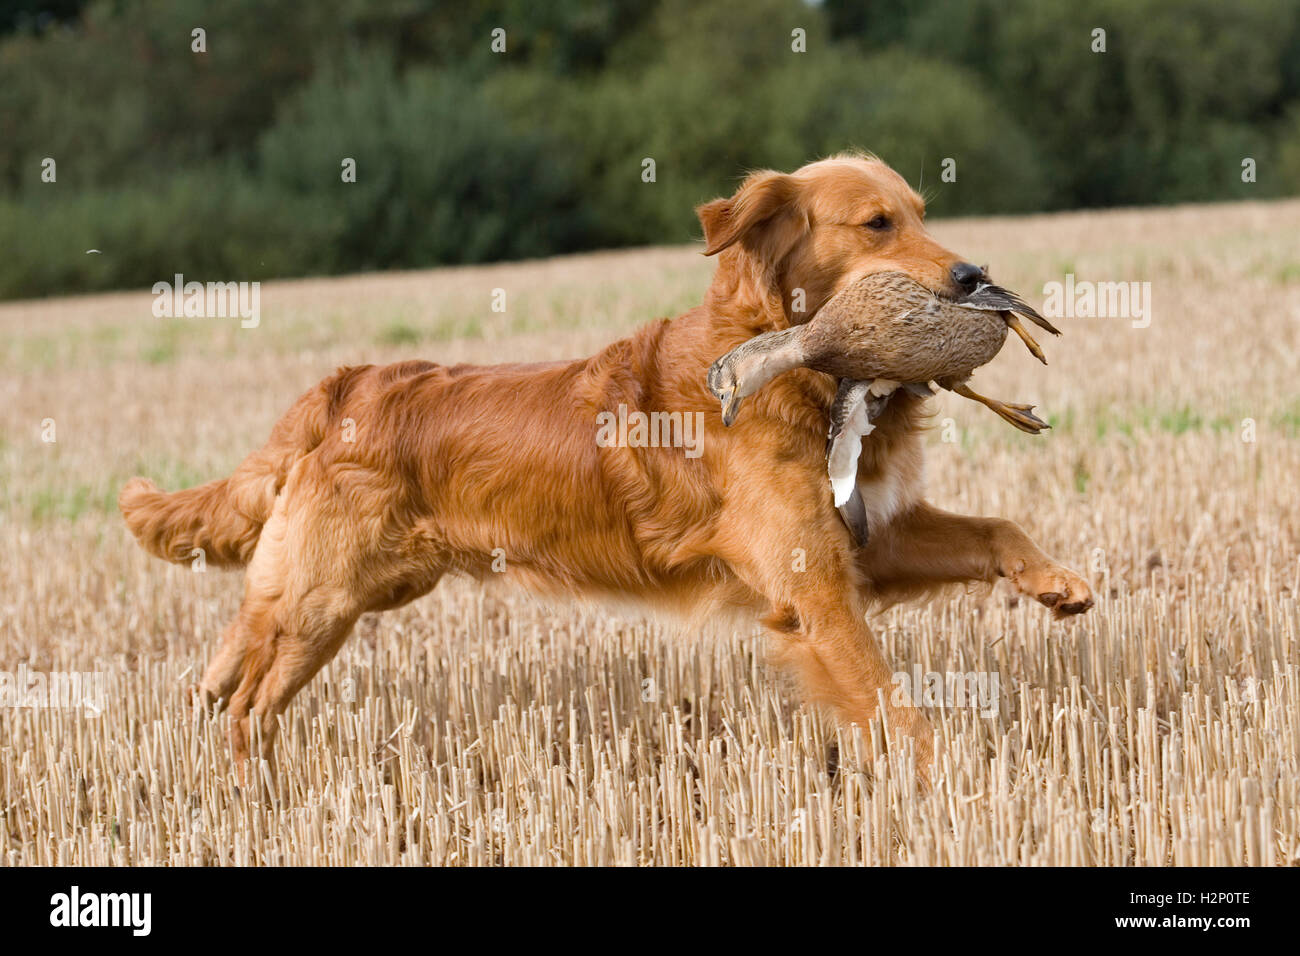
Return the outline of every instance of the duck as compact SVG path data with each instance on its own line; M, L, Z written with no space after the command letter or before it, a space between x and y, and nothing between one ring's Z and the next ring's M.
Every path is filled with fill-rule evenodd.
M865 543L865 507L856 492L856 470L862 442L894 393L900 389L922 396L932 395L931 382L982 404L1022 431L1035 435L1050 426L1034 414L1035 406L996 400L975 392L967 383L975 369L990 361L1001 349L1009 331L1014 331L1038 361L1046 364L1045 354L1017 317L1022 316L1055 336L1061 333L1014 292L985 281L960 299L943 299L902 272L880 272L861 277L830 299L807 323L757 335L717 359L708 370L707 387L720 402L723 425L734 425L742 402L779 375L797 368L809 368L838 377L840 384L830 411L827 463L835 504L861 543Z

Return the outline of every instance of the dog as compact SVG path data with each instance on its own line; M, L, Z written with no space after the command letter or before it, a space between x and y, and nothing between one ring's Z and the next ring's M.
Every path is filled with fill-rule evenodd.
M211 566L246 567L243 601L198 686L209 705L229 706L231 750L238 761L249 757L250 720L259 722L261 755L269 757L279 717L293 697L342 646L360 614L396 608L429 592L448 571L486 578L500 558L522 584L554 593L622 596L683 609L706 602L754 612L769 633L775 659L795 672L808 699L829 707L842 722L866 724L883 705L890 730L912 737L919 768L932 763L933 730L919 709L888 694L892 671L865 619L872 607L933 592L943 584L1003 578L1059 615L1082 613L1093 604L1088 582L1051 559L1010 520L949 514L923 501L924 398L899 390L864 443L857 479L871 535L859 548L833 505L824 458L834 379L810 370L790 371L754 397L739 423L725 429L705 376L714 359L761 332L806 321L843 286L872 272L902 271L941 297L958 297L984 279L984 271L939 245L926 231L924 202L889 165L866 155L838 155L789 172L755 171L734 194L698 206L706 248L718 265L702 304L675 318L656 321L588 358L557 363L446 367L423 361L343 368L303 395L229 477L171 494L138 477L125 484L118 503L131 532L152 555L184 563L200 548ZM671 447L627 447L595 441L598 416L619 408L704 415L699 455Z

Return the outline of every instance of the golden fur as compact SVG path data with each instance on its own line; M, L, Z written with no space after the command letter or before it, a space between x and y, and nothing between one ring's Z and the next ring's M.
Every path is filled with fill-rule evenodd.
M789 173L754 172L734 195L699 207L708 253L719 260L703 304L672 320L656 321L589 358L553 364L445 367L420 361L342 369L300 398L273 429L270 439L227 478L168 495L141 478L125 485L119 502L128 526L149 552L183 562L199 547L212 565L247 566L244 600L199 685L207 699L230 705L232 746L238 758L248 755L249 714L257 715L267 754L278 717L298 690L337 652L360 614L399 606L428 592L450 570L484 577L502 552L510 573L528 585L580 593L617 594L679 605L705 600L753 608L770 629L778 656L798 674L807 693L848 721L868 721L883 689L891 728L913 736L922 767L930 761L932 731L918 708L889 704L891 671L864 619L871 602L925 593L945 583L1003 577L1060 613L1083 611L1092 603L1087 583L1051 560L1012 522L943 513L922 501L922 401L897 393L863 449L858 479L870 516L871 540L857 550L833 505L824 464L827 417L836 382L808 369L788 373L749 400L738 424L726 430L704 381L711 361L757 333L803 321L852 279L877 271L903 271L939 294L956 293L950 267L961 261L927 235L922 201L893 170L875 159L842 155ZM679 447L601 447L595 439L597 414L623 405L636 410L705 413L702 456L689 459Z

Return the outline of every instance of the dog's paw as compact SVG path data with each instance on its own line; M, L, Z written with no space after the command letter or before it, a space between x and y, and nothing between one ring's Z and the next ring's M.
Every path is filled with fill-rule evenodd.
M1091 587L1082 577L1067 568L1050 564L1039 567L1028 568L1012 576L1012 582L1021 593L1033 598L1053 611L1054 616L1058 619L1083 613L1094 605Z

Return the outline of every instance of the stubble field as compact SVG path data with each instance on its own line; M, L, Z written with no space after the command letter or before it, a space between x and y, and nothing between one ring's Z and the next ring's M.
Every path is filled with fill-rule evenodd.
M936 786L924 794L876 725L851 734L798 703L790 685L766 667L759 630L726 622L674 622L451 581L399 612L364 619L337 659L298 696L285 716L276 766L259 765L249 786L236 787L221 719L202 716L188 694L240 598L239 575L167 565L145 556L124 530L113 503L123 480L140 473L173 490L228 473L299 393L340 365L412 358L486 362L578 357L655 316L674 315L700 300L712 267L694 248L638 250L487 267L264 284L259 328L242 330L237 319L155 319L149 292L0 305L0 697L0 860L7 864L910 864L1300 864L1300 388L1300 201L936 223L935 236L1038 304L1044 282L1077 278L1151 282L1151 325L1136 329L1128 318L1065 318L1043 369L1014 342L973 384L998 398L1035 402L1054 430L1032 439L965 399L940 395L927 445L930 498L944 508L1014 518L1050 553L1094 582L1098 606L1065 624L997 587L885 611L874 625L898 671L996 674L999 694L991 710L936 706ZM21 677L93 673L93 707L12 707ZM491 311L493 289L506 289L507 311Z

